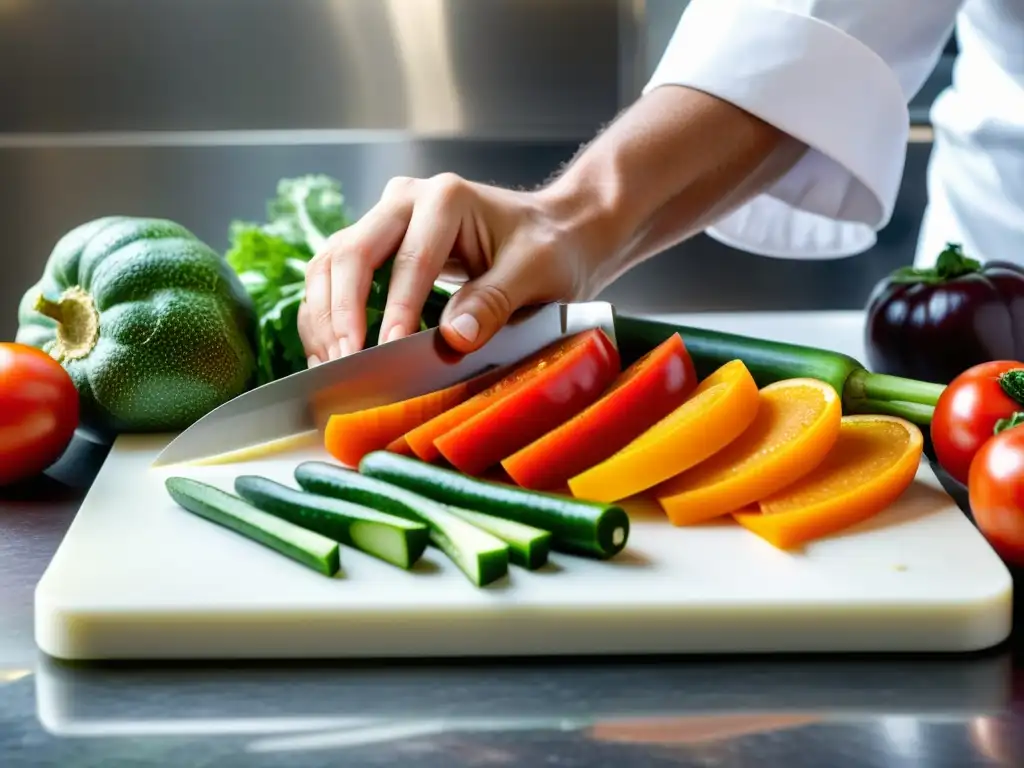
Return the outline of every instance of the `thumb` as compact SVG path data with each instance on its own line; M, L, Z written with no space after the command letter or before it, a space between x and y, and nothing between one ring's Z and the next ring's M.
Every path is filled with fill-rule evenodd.
M544 272L534 269L532 276L526 266L532 260L504 258L480 277L467 283L453 295L442 314L440 330L447 343L459 352L468 353L477 350L506 324L513 312L536 299L542 291L538 291L537 280Z

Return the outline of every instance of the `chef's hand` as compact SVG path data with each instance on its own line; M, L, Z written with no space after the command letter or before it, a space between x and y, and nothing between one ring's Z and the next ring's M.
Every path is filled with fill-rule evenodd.
M425 180L399 178L389 182L380 201L360 221L334 234L307 267L306 297L299 314L300 334L311 365L352 353L362 348L366 330L365 308L374 270L395 254L380 338L381 343L414 333L434 280L461 276L469 281L449 302L439 323L444 337L457 350L468 353L486 342L519 307L544 301L589 299L633 265L697 232L774 183L801 155L804 148L794 139L739 108L702 92L669 85L650 92L628 110L545 188L532 192L512 191L469 182L449 173Z
M460 352L473 351L487 340L522 306L548 301L580 299L589 289L587 270L573 233L557 215L559 208L545 191L529 192L513 191L469 182L451 173L427 179L395 178L388 183L380 201L356 223L335 233L309 265L306 281L306 301L300 309L299 332L311 365L361 350L366 332L365 308L374 270L394 254L395 258L379 342L389 341L417 332L422 309L434 283L440 277L453 282L468 282L452 297L442 315L440 327L445 340Z

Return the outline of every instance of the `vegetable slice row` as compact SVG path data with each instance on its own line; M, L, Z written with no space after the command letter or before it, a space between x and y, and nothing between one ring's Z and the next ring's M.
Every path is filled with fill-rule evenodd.
M512 383L510 389L481 411L434 440L435 447L448 462L468 475L478 475L526 445L564 423L598 398L619 372L619 358L616 348L599 328L573 336L566 345L559 345L543 356L531 367L497 383L499 389L505 381Z
M599 371L611 366L611 359L605 365L597 350L604 349L608 356L614 354L614 367L618 367L618 352L601 331L596 329L560 340L529 357L492 385L456 406L406 433L405 440L413 453L424 461L433 462L443 458L438 441L446 435L471 423L483 430L484 419L475 419L488 411L492 414L511 412L507 406L500 411L491 410L507 400L516 403L521 394L528 398L543 390L547 369L562 358L578 359L582 351L588 352ZM489 429L475 433L461 431L448 441L449 458L461 464L465 460L464 467L476 469L481 459L474 455L465 456L465 448L469 443L470 451L480 447L485 434L489 440L501 439ZM499 456L491 463L496 463L516 449L512 448L504 455ZM524 412L518 407L513 413L521 417Z
M186 477L170 477L164 482L168 493L180 506L190 512L231 530L297 561L327 576L334 576L341 566L338 543L317 533L260 510L242 499L213 486Z
M822 372L839 375L844 367L834 358L811 377L780 379L762 389L742 359L727 360L699 384L684 341L676 332L612 381L619 362L617 350L596 328L551 346L498 380L483 385L481 377L401 403L332 418L329 437L335 458L358 465L358 471L320 462L305 462L294 470L301 491L253 475L236 478L236 496L185 478L171 478L167 489L182 506L331 575L340 568L338 541L402 567L412 567L429 542L444 552L476 586L485 586L507 574L509 562L534 570L545 563L550 549L602 559L619 554L629 541L630 517L613 502L655 488L655 495L673 524L687 524L725 514L782 549L835 533L882 510L912 482L921 453L922 434L909 420L883 414L842 417L840 396ZM472 477L500 462L519 484L553 488L566 480L574 498ZM424 444L456 466L462 473L423 461Z
M824 537L871 518L894 502L914 480L922 456L923 434L915 425L897 417L874 415L844 416L837 442L826 458L811 472L792 485L758 503L760 511L736 513L732 516L738 523L780 548L787 549Z
M702 382L691 397L670 414L610 458L569 480L569 487L575 497L610 502L620 500L647 490L704 460L729 444L749 426L756 416L759 400L757 385L742 362L737 360L726 364Z
M531 570L538 569L547 563L552 536L550 532L516 522L469 510L448 506L449 511L473 525L495 536L508 544L511 562Z
M476 586L484 586L506 575L509 562L509 547L500 539L470 524L437 502L402 488L354 471L322 462L311 461L300 464L295 471L295 477L300 486L311 492L369 506L383 512L426 524L430 530L431 542L445 553L466 575Z
M364 457L359 468L361 474L396 485L448 505L472 509L490 515L510 520L551 532L553 548L559 551L604 559L616 555L627 545L630 523L627 513L619 506L573 499L551 493L528 491L499 483L470 477L448 469L387 452L373 452Z
M672 524L679 525L697 523L739 510L785 488L815 468L829 453L839 436L841 421L841 406L838 395L830 385L813 379L791 379L770 385L760 390L758 411L752 424L735 440L705 461L665 482L653 492Z
M329 453L344 464L354 468L366 453L384 448L394 442L400 441L406 432L447 411L493 383L498 378L497 371L485 373L447 388L395 403L348 413L332 415L327 422L324 438L324 444Z
M534 490L550 490L563 487L570 478L596 465L621 449L675 409L691 394L698 384L693 364L679 335L675 334L623 372L597 401L575 416L502 461L502 467L519 486Z
M235 492L254 506L268 513L408 570L421 557L428 543L429 535L426 525L379 512L373 509L339 500L290 488L266 478L255 476L241 476L235 479Z

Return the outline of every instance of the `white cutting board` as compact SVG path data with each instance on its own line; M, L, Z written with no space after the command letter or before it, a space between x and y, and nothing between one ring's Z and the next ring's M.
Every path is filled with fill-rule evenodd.
M473 587L439 552L430 548L416 572L405 572L346 547L342 553L343 574L333 580L178 508L162 488L167 471L148 468L169 437L124 436L117 441L36 591L36 640L43 652L64 659L347 657L649 653L860 651L970 651L997 645L1010 634L1013 586L1009 572L923 463L914 486L887 512L842 536L814 543L801 553L784 553L728 521L674 529L650 503L631 503L632 525L628 548L613 561L601 562L553 554L550 567L533 573L513 567L508 578L483 589ZM860 313L796 313L792 314L672 316L671 320L832 347L862 358ZM315 447L253 462L191 469L186 474L230 489L235 475L255 472L288 483L298 462L327 455Z

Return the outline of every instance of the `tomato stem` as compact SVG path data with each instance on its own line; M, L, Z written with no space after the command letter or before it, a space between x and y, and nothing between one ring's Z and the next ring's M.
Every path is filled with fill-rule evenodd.
M1024 369L1013 369L1003 373L999 377L999 384L1005 394L1018 403L1024 405Z
M1008 429L1014 428L1024 424L1024 413L1020 412L1015 412L1011 417L1000 419L995 423L993 434L998 434Z

